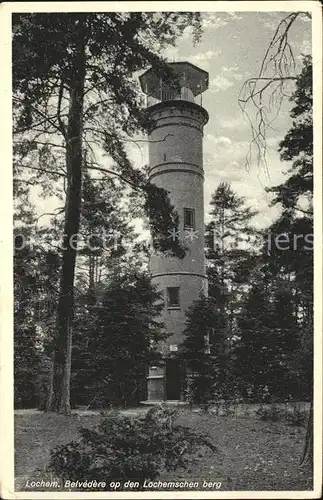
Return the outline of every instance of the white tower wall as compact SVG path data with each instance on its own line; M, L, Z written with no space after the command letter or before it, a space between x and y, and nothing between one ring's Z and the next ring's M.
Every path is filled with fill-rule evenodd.
M155 254L151 255L150 268L152 280L164 294L165 303L162 317L167 331L171 335L161 347L165 358L171 354L171 348L177 347L181 343L185 326L185 313L192 302L198 299L201 292L207 294L207 282L205 272L204 241L204 208L203 185L204 181L203 166L203 128L208 119L208 114L202 107L190 101L178 100L161 102L149 108L150 115L155 124L149 135L149 156L150 178L156 185L168 191L170 200L179 216L179 237L187 246L186 256L182 259L166 256L162 254ZM148 381L148 399L166 399L165 388L165 370L155 367L149 374ZM179 287L179 307L168 307L167 298L167 291L168 287ZM184 228L184 209L194 210L194 227L190 229ZM171 232L176 228L169 228L171 237Z

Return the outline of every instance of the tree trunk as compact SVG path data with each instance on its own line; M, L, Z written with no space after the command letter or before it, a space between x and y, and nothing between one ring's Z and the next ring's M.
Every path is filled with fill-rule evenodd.
M302 455L300 462L300 466L301 466L305 464L309 464L312 468L313 462L313 395L312 397L310 407L309 420L308 418L307 429L305 439L304 447Z
M68 181L65 214L62 261L57 317L54 343L52 379L51 384L52 388L50 392L45 411L53 411L66 414L70 414L70 384L72 340L72 324L74 313L74 280L77 249L77 237L79 229L81 202L82 172L82 122L84 95L85 65L85 52L84 41L80 40L77 50L70 89L70 103L66 136L66 162Z

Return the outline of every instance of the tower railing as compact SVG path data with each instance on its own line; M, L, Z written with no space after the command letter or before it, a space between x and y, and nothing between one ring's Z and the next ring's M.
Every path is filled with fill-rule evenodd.
M173 100L180 100L184 101L193 102L201 106L202 106L202 93L198 96L194 97L192 93L191 96L188 91L184 88L179 93L174 90L168 89L162 89L160 93L160 97L158 98L152 95L146 95L146 106L149 107L160 102L163 102Z

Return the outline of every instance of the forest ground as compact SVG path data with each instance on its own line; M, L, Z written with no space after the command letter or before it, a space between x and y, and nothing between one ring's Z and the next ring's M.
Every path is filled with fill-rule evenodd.
M305 427L294 427L281 422L261 421L254 417L242 417L220 416L193 412L188 409L182 409L177 422L191 427L203 433L208 434L212 441L220 450L220 454L215 455L210 451L200 452L191 457L191 463L187 471L163 472L159 479L163 481L179 480L198 481L200 486L205 481L222 482L221 491L244 490L312 490L312 478L308 467L298 467L305 436ZM24 490L27 479L32 480L50 480L51 475L44 471L49 462L50 450L71 440L77 439L77 431L80 426L90 428L96 425L101 417L94 413L73 414L69 417L62 415L28 411L17 412L15 419L15 490Z

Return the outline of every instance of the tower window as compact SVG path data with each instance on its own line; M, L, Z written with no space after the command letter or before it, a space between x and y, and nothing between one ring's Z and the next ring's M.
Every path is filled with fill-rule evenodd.
M167 290L167 305L169 308L174 307L178 307L180 306L179 293L179 287L168 287Z
M184 208L184 228L191 228L195 229L195 210L193 209L188 208Z

